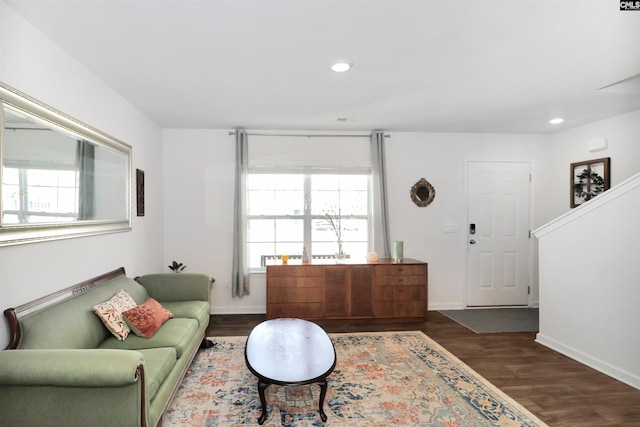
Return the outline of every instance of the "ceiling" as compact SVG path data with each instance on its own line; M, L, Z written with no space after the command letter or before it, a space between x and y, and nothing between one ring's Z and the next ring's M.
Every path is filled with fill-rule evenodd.
M362 0L4 0L12 8L163 128L191 128L356 131L371 130L448 132L551 133L640 108L640 12L620 11L617 0L460 0L456 1ZM355 65L347 73L334 73L329 67L335 59L349 59ZM562 125L549 125L548 120L559 115L566 119Z

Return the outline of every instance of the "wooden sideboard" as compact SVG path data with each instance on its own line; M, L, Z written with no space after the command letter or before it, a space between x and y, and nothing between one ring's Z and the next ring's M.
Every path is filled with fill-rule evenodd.
M381 322L404 321L422 321L426 319L428 304L428 263L406 258L401 262L395 263L391 260L382 259L375 263L363 264L319 264L277 265L267 266L267 319L291 317L313 320L357 320Z

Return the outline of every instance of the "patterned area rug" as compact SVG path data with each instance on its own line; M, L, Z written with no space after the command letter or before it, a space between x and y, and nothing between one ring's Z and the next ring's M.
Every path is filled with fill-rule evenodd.
M328 379L329 386L325 402L326 425L343 426L422 426L471 427L482 426L523 427L546 426L542 422L421 332L388 332L380 333L330 334L337 353L337 366ZM222 337L213 339L215 346L199 352L165 416L163 426L232 426L248 424L256 425L261 412L256 379L246 367L244 359L244 345L247 337ZM264 426L323 426L318 411L319 386L313 385L288 387L272 385L265 391L269 414Z

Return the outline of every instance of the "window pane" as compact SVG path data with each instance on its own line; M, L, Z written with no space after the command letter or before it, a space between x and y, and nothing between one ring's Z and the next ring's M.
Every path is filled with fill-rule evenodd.
M366 242L368 239L368 221L365 219L343 219L341 223L343 231L342 232L342 239L344 242L353 241L362 241Z
M339 190L340 186L340 175L328 175L313 175L311 183L312 191L335 191Z
M340 191L361 190L367 190L369 183L369 177L366 175L342 175L340 181Z
M19 170L14 168L4 168L2 172L3 174L2 178L4 184L13 184L18 185L19 183Z
M29 186L53 186L57 185L57 176L56 171L45 170L35 169L27 170L27 182Z
M302 242L295 243L289 242L276 242L276 251L278 255L286 254L287 255L302 255Z
M342 215L366 215L368 210L368 195L366 191L344 191L340 193L340 211Z
M336 231L328 220L324 219L316 219L312 221L312 233L311 238L313 242L337 242L337 236Z
M58 178L59 182L59 186L66 187L78 187L77 180L77 175L75 171L59 171Z
M55 216L47 215L29 214L29 223L39 223L60 222L70 222L75 220L75 216Z
M247 203L248 203L248 214L253 216L254 215L271 215L274 213L273 208L275 205L275 193L272 191L249 191Z
M76 203L78 199L76 189L72 188L60 188L58 191L58 207L57 212L64 213L76 214L78 212Z
M247 179L247 189L250 190L303 190L304 186L304 175L296 174L259 174L251 173Z
M28 210L34 212L57 212L57 196L55 188L54 189L43 187L30 186L28 190Z
M304 236L303 235L303 220L297 219L292 220L286 219L278 219L276 222L276 242L295 242L301 245L303 241Z
M250 219L249 222L249 228L247 238L249 242L275 242L275 220L271 219L266 220L258 219Z
M19 189L19 185L8 185L4 184L2 188L3 194L3 206L4 210L20 210Z
M338 252L338 248L337 243L333 242L332 243L326 242L322 242L314 241L311 248L313 256L334 256Z
M7 214L5 213L2 218L2 223L7 224L17 224L19 223L18 216L15 214Z
M277 255L275 248L275 241L270 243L248 243L249 268L261 268L261 257L264 255Z
M337 214L340 210L340 193L337 191L311 191L311 211L312 215L323 215L327 213L332 214Z
M274 199L274 213L278 215L302 215L304 208L304 191L288 191L276 191Z
M250 268L259 268L265 265L280 264L279 256L285 254L290 256L291 263L298 263L306 241L309 255L333 257L338 250L337 235L332 222L324 216L329 214L335 225L341 226L341 238L344 251L353 259L365 260L368 247L368 199L369 175L316 174L307 176L310 183L309 194L304 193L305 175L295 174L250 174L248 181L249 226L248 241ZM311 235L304 237L305 230L311 230ZM306 227L304 221L310 221Z
M366 262L366 259L368 244L367 242L345 242L343 246L344 252L348 255L350 259L356 262Z

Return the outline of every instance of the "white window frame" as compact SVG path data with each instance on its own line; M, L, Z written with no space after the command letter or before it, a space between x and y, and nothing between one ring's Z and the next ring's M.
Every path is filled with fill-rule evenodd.
M368 181L367 190L367 215L344 215L343 218L356 219L363 219L367 221L367 249L371 250L372 216L372 205L371 200L372 194L371 168L302 168L291 167L285 168L261 167L253 167L248 170L248 175L259 174L281 175L288 174L304 175L304 196L306 201L311 193L311 176L324 174L331 175L355 175L366 176ZM312 221L322 217L322 215L312 215L311 210L311 204L305 202L302 215L251 215L247 212L247 228L251 219L294 219L298 218L303 220L303 246L309 250L312 246ZM266 266L255 267L251 267L248 259L250 274L266 272ZM245 242L247 246L247 253L250 254L248 238ZM309 253L309 257L316 255ZM282 254L273 254L279 257ZM249 192L249 187L244 190ZM318 256L327 254L316 254Z
M19 219L19 224L30 224L25 219L31 216L57 218L68 218L68 220L53 220L53 222L64 222L77 220L77 199L76 202L76 210L72 212L63 212L47 210L39 211L32 211L29 207L29 189L37 186L32 186L28 181L27 176L28 170L63 171L75 172L74 169L65 165L53 164L49 164L44 162L34 163L27 165L15 162L8 162L5 166L8 169L14 169L18 171L19 181L20 206L18 210L5 209L4 214L16 215ZM74 187L63 187L75 190L76 198L79 191L79 186L77 174L76 173ZM50 185L45 187L53 190L57 192L61 186Z

